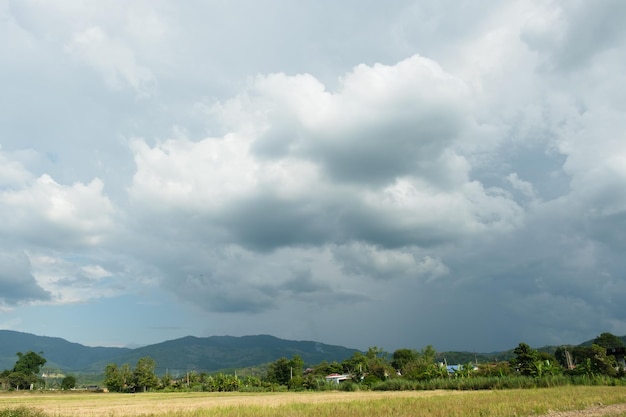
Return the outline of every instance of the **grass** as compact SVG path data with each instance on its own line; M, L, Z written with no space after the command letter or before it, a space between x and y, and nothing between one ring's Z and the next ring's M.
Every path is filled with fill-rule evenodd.
M478 390L511 389L545 388L561 386L574 385L595 386L593 385L612 386L620 385L626 387L626 380L601 375L592 377L583 376L555 375L540 378L536 378L525 376L508 376L504 377L488 376L480 376L468 378L438 378L421 381L414 381L401 378L392 379L374 384L370 389L377 390L433 390L437 389L454 390Z
M567 386L550 388L484 391L434 391L352 392L254 393L152 393L138 394L38 393L14 393L0 394L0 417L123 417L140 416L163 417L202 417L207 416L230 417L333 417L339 416L374 417L407 417L432 416L436 417L475 416L533 416L546 414L552 411L563 411L583 409L600 404L626 403L626 388L601 386Z

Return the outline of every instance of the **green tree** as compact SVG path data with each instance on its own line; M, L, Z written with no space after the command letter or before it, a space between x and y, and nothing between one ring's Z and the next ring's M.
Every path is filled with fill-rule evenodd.
M614 356L607 355L607 352L605 347L593 344L591 348L592 352L592 355L590 359L592 373L610 376L617 376L617 363Z
M124 381L121 377L117 364L111 363L106 365L105 370L105 375L104 384L106 388L110 391L115 392L122 392L125 385Z
M30 351L25 354L19 352L17 353L18 359L13 368L6 376L7 383L11 386L17 389L28 389L33 384L39 381L39 375L41 367L48 361L38 354ZM40 354L44 354L41 351Z
M133 381L136 386L141 388L145 393L148 389L157 387L159 382L158 378L155 374L156 363L151 357L147 356L139 359L133 372Z
M353 381L358 383L363 382L369 384L384 380L390 375L395 374L395 370L391 366L387 358L387 354L383 349L373 346L364 354L358 351L353 354L353 356L343 361L342 364L344 371L350 374Z
M353 381L357 383L361 381L365 374L367 370L367 357L361 352L357 351L349 358L345 359L342 363L343 371L351 375Z
M604 332L594 339L593 344L597 345L606 349L614 348L625 347L624 341L619 337L607 332Z
M538 351L533 349L525 343L521 342L514 350L516 357L511 360L514 367L521 375L531 376L535 376L537 373L537 369L536 364L539 360L539 355Z
M1 373L0 374L0 384L2 385L2 389L5 390L9 388L10 388L8 377L11 371L7 370L5 370Z
M447 375L447 368L438 366L438 365L435 361L436 353L435 349L430 345L428 345L419 352L414 360L404 365L404 369L403 376L412 380L426 380Z
M613 376L617 375L617 362L615 357L611 355L607 355L607 348L600 345L594 344L590 347L586 346L577 346L571 349L573 358L577 368L569 372L576 374L593 375L604 375Z
M388 361L386 352L381 348L375 346L369 348L365 355L366 359L366 364L368 381L372 382L383 381L391 374L395 374L395 370L391 369L391 366Z
M134 385L132 379L132 372L129 365L127 364L120 366L114 363L112 363L105 366L105 377L104 384L109 391L116 392L125 392L133 389Z
M576 346L571 348L571 355L576 366L585 362L593 356L593 349L589 346Z
M76 387L76 377L72 376L73 375L69 375L64 377L61 383L61 389L63 390L67 390L72 389Z
M268 382L275 383L281 385L287 385L291 376L291 370L288 359L283 357L269 364L266 378Z
M46 359L39 355L29 350L25 355L20 352L17 353L18 359L13 369L14 372L21 372L28 375L33 374L37 375L40 371L40 369L47 361ZM43 354L42 351L38 353Z
M269 364L266 379L269 382L287 386L290 386L291 378L299 378L298 381L302 381L304 362L299 355L294 355L290 361L284 357L277 360ZM295 387L295 383L291 383L291 386Z
M482 376L491 376L502 377L510 374L510 363L507 361L500 362L484 364L478 364L478 374Z
M334 373L343 373L343 368L341 364L335 361L330 363L325 360L318 364L314 366L314 374L320 376L325 376Z
M20 372L10 372L7 376L7 382L10 387L17 390L24 389L28 389L33 382L37 381L33 378L27 376Z
M395 351L392 355L392 360L391 365L398 371L403 374L404 374L406 366L410 363L416 361L419 357L419 352L413 349L409 349L403 348Z
M304 361L301 357L301 356L296 354L292 358L289 363L290 366L292 370L292 375L295 376L302 376L304 371Z

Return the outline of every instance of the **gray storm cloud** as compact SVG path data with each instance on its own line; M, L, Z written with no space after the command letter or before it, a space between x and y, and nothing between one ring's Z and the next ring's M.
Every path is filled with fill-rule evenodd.
M381 6L375 2L227 3L116 2L96 5L8 1L0 4L0 76L8 81L0 98L0 302L6 310L6 323L17 323L32 331L55 324L28 319L43 307L68 314L80 305L139 314L148 322L172 321L171 326L199 334L242 332L301 338L319 335L324 341L352 346L419 347L428 344L451 349L509 348L520 341L549 344L579 342L605 331L626 334L621 295L625 294L626 208L625 28L618 19L624 7L619 1L581 2L480 2L469 7L452 2L406 1Z

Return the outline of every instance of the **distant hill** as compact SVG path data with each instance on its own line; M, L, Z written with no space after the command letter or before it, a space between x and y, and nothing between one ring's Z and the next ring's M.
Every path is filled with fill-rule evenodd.
M4 330L0 330L0 370L12 368L17 359L16 352L42 352L47 361L46 366L67 372L80 373L102 373L107 363L128 364L134 367L140 357L149 356L155 360L158 374L164 374L166 370L172 374L194 370L200 372L207 372L256 366L274 361L282 357L290 358L297 354L301 356L306 364L315 364L325 361L341 361L352 356L358 350L310 341L289 341L266 335L237 337L227 336L214 336L201 338L190 336L134 349L124 348L88 347L62 339Z
M490 362L505 361L513 357L512 351L488 353L475 353L463 351L449 351L445 352L437 352L435 359L438 362L446 363L449 365L459 365L469 363L476 363L474 362L483 363Z
M77 343L73 343L61 338L42 336L7 330L0 330L0 370L11 369L17 360L17 352L25 353L29 351L43 352L43 357L47 359L46 367L59 368L67 371L78 372L88 369L92 363L127 354L132 349L124 348L102 347L88 347Z
M449 365L458 364L463 364L471 362L485 363L490 362L507 361L515 357L514 348L506 351L486 353L458 352L448 351L450 352L438 352L436 356L436 360L442 362L446 361ZM553 355L560 346L584 346L588 347L592 345L595 339L595 338L576 345L561 345L557 346L553 345L548 345L534 348L540 352L544 352ZM626 335L619 338L626 344Z
M274 361L282 357L290 358L295 355L300 355L306 364L315 364L325 361L341 361L352 356L358 350L311 341L293 341L281 339L267 335L235 337L229 336L214 336L201 338L190 336L135 349L109 361L120 364L127 363L134 365L140 357L149 356L157 362L157 374L163 374L166 370L173 374L190 370L209 372L226 369L246 368ZM101 369L106 364L97 364Z

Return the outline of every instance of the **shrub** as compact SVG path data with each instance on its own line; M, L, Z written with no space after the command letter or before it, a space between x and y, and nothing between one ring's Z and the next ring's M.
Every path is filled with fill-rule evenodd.
M353 382L347 381L346 382L340 383L338 387L340 391L352 392L355 391L360 391L360 389L359 385Z

